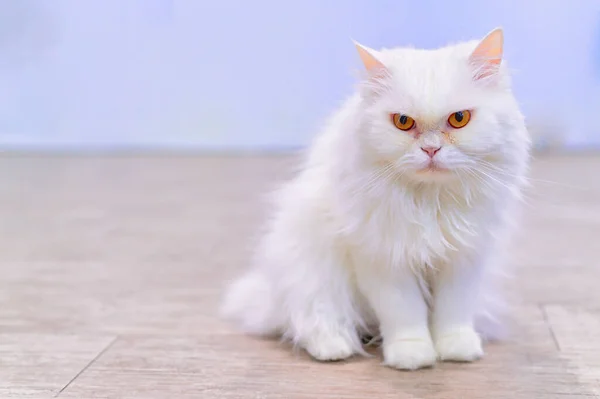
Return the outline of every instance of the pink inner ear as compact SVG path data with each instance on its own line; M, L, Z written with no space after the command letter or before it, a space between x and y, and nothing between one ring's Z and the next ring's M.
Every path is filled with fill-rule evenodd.
M367 71L372 72L379 70L386 70L385 66L372 54L372 50L368 49L360 44L356 42L354 42L360 57Z
M502 59L502 54L501 50L493 49L489 49L491 50L486 50L480 54L474 53L472 54L471 59L475 61L476 60L483 61L489 64L500 64Z
M490 33L483 39L472 53L469 59L476 69L475 79L477 80L493 74L497 71L499 65L501 64L503 52L503 34L501 29L496 29Z

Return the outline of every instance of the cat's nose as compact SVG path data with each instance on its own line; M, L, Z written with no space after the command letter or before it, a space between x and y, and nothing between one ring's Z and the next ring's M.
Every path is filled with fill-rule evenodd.
M429 155L430 158L433 158L436 153L441 149L441 147L427 146L423 147L421 147L421 150Z

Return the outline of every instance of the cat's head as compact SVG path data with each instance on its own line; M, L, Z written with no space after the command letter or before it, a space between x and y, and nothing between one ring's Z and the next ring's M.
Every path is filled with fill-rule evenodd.
M444 182L479 173L520 161L528 151L528 140L522 116L511 92L508 74L503 61L503 32L497 28L480 41L467 42L434 50L422 50L407 48L375 51L358 44L357 48L368 74L361 87L362 106L360 137L363 149L378 163L392 164L398 172L412 180L420 182Z

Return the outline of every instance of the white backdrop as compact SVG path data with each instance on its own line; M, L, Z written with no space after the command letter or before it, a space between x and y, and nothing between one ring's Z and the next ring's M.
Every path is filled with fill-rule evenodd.
M267 149L297 147L307 143L325 116L352 90L354 69L360 67L349 37L373 47L403 45L434 47L450 42L482 36L498 24L506 29L507 58L515 72L515 90L531 123L565 131L571 146L600 145L600 2L593 0L564 1L554 0L456 1L412 0L330 1L308 0L287 2L272 0L7 0L0 2L0 147L21 146L53 147L98 147L149 146L194 147L213 149Z

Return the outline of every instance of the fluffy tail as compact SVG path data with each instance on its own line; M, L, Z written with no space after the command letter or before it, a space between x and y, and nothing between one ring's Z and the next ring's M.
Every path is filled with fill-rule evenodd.
M483 339L487 341L499 341L507 339L510 334L510 329L506 323L510 322L511 305L507 300L507 288L512 279L511 273L503 258L498 257L498 262L494 264L484 273L481 290L480 304L475 321L475 328Z
M274 290L269 280L258 271L252 271L233 283L227 290L221 310L221 314L226 318L239 324L244 331L250 334L269 336L280 335L282 327L282 321L278 318L277 305Z
M476 330L485 341L498 341L507 339L509 334L509 330L506 324L508 320L507 314L508 312L507 305L503 303L499 302L494 303L486 300L484 307L476 316L475 325Z

